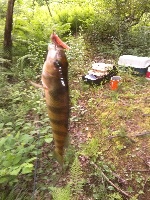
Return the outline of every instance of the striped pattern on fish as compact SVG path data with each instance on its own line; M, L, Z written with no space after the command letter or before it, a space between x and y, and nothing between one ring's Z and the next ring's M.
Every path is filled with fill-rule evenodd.
M42 82L43 86L45 89L45 95L49 118L50 118L50 122L52 129L55 147L55 154L57 159L61 164L63 163L63 159L64 149L67 144L68 138L68 130L69 108L69 99L68 78L68 64L66 56L64 50L61 48L56 47L53 45L49 45L47 57L43 67L42 76Z

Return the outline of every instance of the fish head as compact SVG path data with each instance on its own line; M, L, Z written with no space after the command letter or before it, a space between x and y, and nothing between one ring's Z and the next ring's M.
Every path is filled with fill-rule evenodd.
M46 60L46 68L45 70L50 74L53 76L59 76L60 74L60 68L63 72L68 70L68 64L67 59L65 53L63 49L58 47L55 47L55 45L49 45L48 48L48 54Z

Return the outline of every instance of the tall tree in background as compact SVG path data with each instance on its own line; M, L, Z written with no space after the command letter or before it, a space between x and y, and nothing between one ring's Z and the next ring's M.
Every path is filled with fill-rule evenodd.
M13 24L13 11L15 0L8 0L8 3L6 17L5 27L4 34L4 41L3 45L4 53L4 59L8 59L8 60L12 61L12 39L11 35ZM7 65L6 67L8 67Z

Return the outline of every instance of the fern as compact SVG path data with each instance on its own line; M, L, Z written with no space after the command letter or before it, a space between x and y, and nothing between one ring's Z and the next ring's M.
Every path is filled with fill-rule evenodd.
M17 64L16 67L20 69L19 70L22 72L24 67L25 59L33 59L33 55L28 54L26 55L25 55L21 57L17 60ZM20 66L20 67L19 68L19 66Z
M83 174L78 157L76 157L73 163L70 171L70 175L71 179L70 183L72 190L72 191L75 196L77 196L82 192L82 188L84 183L84 179L82 178Z
M71 194L69 185L68 185L64 188L51 187L50 189L52 192L52 194L53 200L71 200Z
M81 168L80 163L77 156L76 156L74 161L71 167L70 172L70 180L66 187L62 188L54 187L49 187L50 191L51 189L51 195L52 193L53 200L65 200L78 199L79 195L81 194L84 182L84 179L82 177L83 173Z

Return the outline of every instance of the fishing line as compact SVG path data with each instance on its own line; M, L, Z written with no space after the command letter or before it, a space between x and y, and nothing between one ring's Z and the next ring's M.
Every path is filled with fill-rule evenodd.
M37 180L38 165L39 155L38 157L39 153L39 149L40 143L39 144L40 139L40 135L39 126L38 121L39 123L39 116L36 118L38 118L36 123L37 133L37 140L36 149L36 153L35 168L34 172L33 185L33 193L32 198L35 199L36 195L36 188L37 182L38 178Z
M34 17L35 5L35 0L33 0L32 5L33 12L33 16L31 17Z

